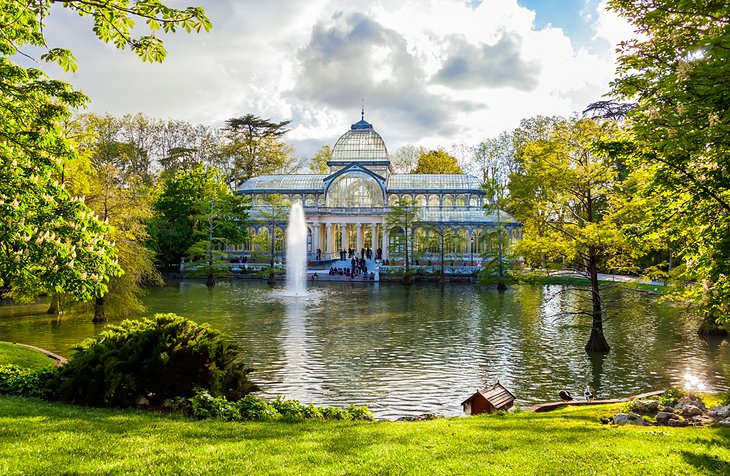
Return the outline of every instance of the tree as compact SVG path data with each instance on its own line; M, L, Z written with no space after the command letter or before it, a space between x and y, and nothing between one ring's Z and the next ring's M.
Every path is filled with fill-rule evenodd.
M444 151L439 149L440 150L432 150L422 154L418 158L417 166L412 173L419 174L462 174L463 172L459 166L456 158Z
M409 174L414 173L420 156L426 153L425 149L422 147L409 144L401 147L390 157L391 167L395 173Z
M495 213L497 217L498 268L497 285L499 291L506 291L504 263L504 257L503 234L505 230L501 221L501 209L506 206L510 175L516 167L511 133L504 132L494 139L488 139L479 144L476 149L476 156L481 168L484 185L488 200L484 206L487 212Z
M617 224L608 218L611 210L612 190L617 177L617 169L608 154L597 152L595 144L616 134L614 122L585 120L565 120L553 123L548 134L542 138L520 142L515 155L519 170L513 174L510 184L510 200L521 205L515 208L516 218L524 223L541 222L542 235L532 235L536 227L525 227L520 249L538 249L554 259L561 259L576 266L576 271L582 271L590 281L591 309L591 334L585 349L589 352L606 352L610 349L603 332L603 307L597 274L610 257L621 254L624 242Z
M292 121L273 122L269 119L263 119L251 113L241 117L228 119L224 129L228 142L222 148L222 153L231 160L234 166L230 180L236 186L257 175L276 173L290 173L296 166L296 162L292 155L293 149L282 142L281 137L288 132L287 125Z
M120 273L112 246L106 237L108 230L81 201L71 196L58 177L64 175L60 163L73 161L77 154L60 126L70 115L70 109L82 107L87 101L86 97L62 82L49 79L37 69L19 67L8 58L18 53L28 56L21 49L27 46L41 47L45 52L40 59L57 63L66 70L75 70L75 59L68 49L47 47L44 27L54 1L32 2L4 1L0 14L0 120L0 286L11 285L13 297L31 296L44 291L70 294L79 299L88 299L106 291L108 279ZM211 28L201 8L172 9L155 0L124 1L66 0L63 5L83 16L93 16L96 36L122 49L128 46L145 61L160 61L166 56L162 41L153 34L133 37L134 18L143 18L150 29L170 32L179 27L198 30Z
M332 155L332 148L328 145L324 145L319 149L309 161L309 168L312 174L326 174L329 172L329 168L327 164L331 159Z
M221 204L234 203L231 192L223 182L217 170L200 165L190 171L179 171L175 177L164 182L160 194L153 203L155 215L149 226L152 247L156 252L160 263L164 265L176 265L186 256L193 245L202 241L208 242L209 236L209 215L217 217L217 212L210 213L211 201ZM246 227L242 220L236 225L226 218L224 226L220 226L216 238L220 240L240 240L240 229Z
M201 221L202 229L196 232L200 239L187 250L191 260L203 258L206 264L204 271L207 275L206 284L209 288L215 285L215 274L224 271L228 273L228 269L221 266L224 262L226 254L214 249L214 243L224 244L229 243L241 243L245 237L245 228L248 218L248 208L239 197L226 190L227 194L220 191L206 199L202 199L198 204L198 209L203 212L196 216ZM200 236L202 231L206 231L206 236Z
M428 235L429 248L434 248L438 249L440 260L440 282L445 282L445 250L449 247L454 245L457 241L457 237L452 227L444 224L431 224L424 227L424 229Z
M641 37L623 42L619 46L617 75L611 92L618 101L631 101L634 105L627 113L627 123L630 128L637 166L651 169L651 179L647 191L659 200L658 216L680 225L687 232L678 242L677 255L687 264L679 276L685 284L683 296L693 299L704 316L703 329L712 330L717 322L730 322L730 180L730 133L730 117L727 113L727 99L730 95L729 29L730 7L727 3L707 0L689 3L681 0L611 0L608 6L632 23Z
M80 154L76 164L64 164L64 174L67 186L73 193L85 197L85 202L96 214L99 219L110 225L109 236L115 243L123 275L110 278L108 293L96 295L93 322L106 321L108 307L116 316L125 316L139 313L145 310L140 298L143 285L161 283L161 279L154 265L154 254L145 246L148 239L147 222L152 216L150 188L143 183L145 172L121 171L124 165L112 151L125 149L125 145L116 141L113 135L107 134L111 116L82 115L68 126L68 134L72 137Z
M404 261L405 271L404 284L410 284L412 280L410 272L409 246L412 239L412 229L419 221L418 217L419 207L416 206L413 201L405 199L400 199L396 205L391 207L386 217L386 223L389 229L399 228L403 230Z
M266 195L264 199L264 206L257 207L258 215L255 221L268 227L269 233L270 262L268 284L275 284L276 279L275 268L275 259L276 241L277 237L276 230L288 221L288 214L289 210L287 206L283 204L282 197L278 194Z

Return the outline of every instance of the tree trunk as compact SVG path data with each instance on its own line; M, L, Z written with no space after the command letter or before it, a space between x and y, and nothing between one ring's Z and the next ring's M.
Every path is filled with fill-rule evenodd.
M724 336L728 335L728 331L719 324L717 322L715 318L711 317L709 313L705 313L705 314L698 330L698 335L703 337L714 336Z
M590 274L592 310L592 326L589 340L585 347L585 351L591 353L606 353L610 351L610 347L607 342L604 335L603 330L602 307L599 289L597 273L597 259L595 247L589 247L589 253L588 270Z
M207 276L206 282L206 286L209 287L214 287L216 283L215 278L215 274L213 273L209 273Z
M59 315L63 314L61 296L54 292L51 296L51 300L47 314Z
M446 283L444 262L445 256L444 250L445 248L445 229L442 228L440 238L440 283Z
M94 315L91 322L97 323L104 322L108 321L105 315L105 297L97 297L95 301Z
M505 283L502 278L499 278L497 285L497 288L498 292L502 293L506 291L507 289L507 287Z

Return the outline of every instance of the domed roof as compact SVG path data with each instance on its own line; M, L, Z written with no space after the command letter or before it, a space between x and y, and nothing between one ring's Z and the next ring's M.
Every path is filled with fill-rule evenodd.
M365 121L363 116L361 120L351 126L351 129L340 137L335 144L329 164L345 164L355 162L375 162L389 164L389 158L386 146L381 136L374 130L372 125Z

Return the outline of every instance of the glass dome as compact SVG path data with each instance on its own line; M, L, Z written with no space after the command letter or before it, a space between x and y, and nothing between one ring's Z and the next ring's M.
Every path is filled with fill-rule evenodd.
M383 193L380 184L371 176L366 173L358 171L354 171L342 175L334 180L328 189L326 197L326 207L333 207L356 208L369 207L383 207Z
M381 136L373 129L372 125L363 120L351 125L351 130L342 135L338 140L334 146L330 163L374 162L378 162L389 163L389 159L387 149Z

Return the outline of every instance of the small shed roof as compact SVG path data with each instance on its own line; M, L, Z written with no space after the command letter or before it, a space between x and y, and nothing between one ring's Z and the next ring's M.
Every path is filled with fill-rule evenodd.
M464 401L461 405L463 406L480 394L497 409L499 409L509 404L515 400L515 396L505 388L498 382L490 387L479 390Z

